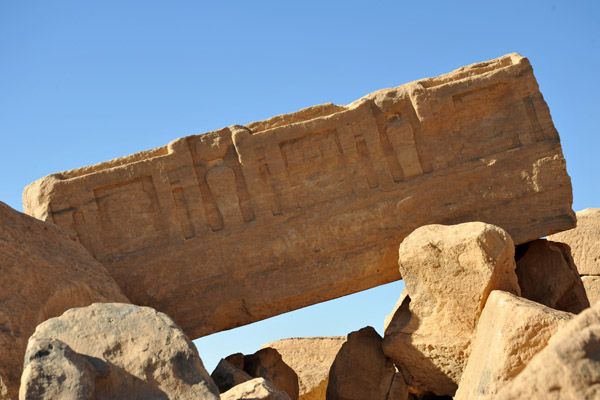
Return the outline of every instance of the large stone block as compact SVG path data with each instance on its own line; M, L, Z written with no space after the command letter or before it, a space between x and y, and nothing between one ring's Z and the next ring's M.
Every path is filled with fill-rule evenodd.
M346 106L323 104L255 123L177 139L162 147L75 170L50 175L26 187L23 204L27 213L56 223L78 236L82 244L108 268L131 301L168 313L192 338L209 334L400 279L396 264L396 248L404 237L421 225L482 221L505 228L518 244L573 227L572 194L558 135L527 59L515 54L461 68L452 73L374 92Z

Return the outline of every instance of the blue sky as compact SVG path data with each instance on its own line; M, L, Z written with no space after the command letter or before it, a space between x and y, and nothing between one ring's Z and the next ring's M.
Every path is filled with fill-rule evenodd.
M27 184L51 173L79 167L163 145L178 137L205 132L233 124L242 124L325 102L345 104L375 90L445 73L461 66L517 51L529 58L561 138L574 193L574 210L600 206L597 155L600 149L599 126L600 3L593 1L506 1L502 2L462 1L303 2L97 1L0 1L0 134L2 139L0 200L21 211L21 192ZM254 352L264 342L291 336L342 335L370 324L381 332L385 315L392 309L402 285L396 283L197 341L201 354L210 371L220 357L237 351Z

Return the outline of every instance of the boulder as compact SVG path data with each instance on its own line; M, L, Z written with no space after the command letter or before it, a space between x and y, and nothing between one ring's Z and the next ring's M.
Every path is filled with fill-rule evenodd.
M0 202L0 377L0 397L3 391L7 392L7 398L17 399L27 341L38 324L71 308L85 306L95 302L129 302L108 272L105 267L92 257L80 243L70 237L64 230L53 224L40 221L19 212Z
M489 296L479 320L470 356L454 398L456 400L477 400L494 399L498 391L523 370L534 355L544 348L552 335L573 318L573 314L556 310L506 292L494 290Z
M576 212L577 223L577 227L569 230L548 236L549 240L565 243L570 246L575 264L580 275L600 275L600 208L589 208Z
M324 400L326 393L330 369L342 344L346 341L346 337L335 336L337 337L321 337L293 338L285 339L265 344L263 348L269 347L275 349L281 354L283 361L295 371L298 376L299 386L299 400Z
M600 299L600 276L582 276L581 279L586 292L586 294L590 304L593 305L597 303Z
M236 386L246 381L253 379L251 376L241 369L233 365L225 359L221 359L219 363L211 375L211 377L217 386L221 394Z
M326 394L327 400L384 400L388 398L396 372L394 365L384 354L381 347L382 338L373 328L369 326L349 334L346 341L341 347L330 369L329 378ZM406 385L402 388L394 387L399 393L403 388L408 396Z
M262 378L256 378L242 383L234 387L221 395L220 399L223 400L290 400L290 397L283 391L276 388L269 380Z
M569 246L562 243L554 242L543 239L538 240L517 246L516 251L517 274L522 297L558 310L574 313L578 313L590 306L584 286L571 256Z
M21 385L21 393L46 387L50 390L72 390L71 382L83 381L81 390L87 393L93 392L92 398L99 399L124 398L141 399L219 399L218 389L204 368L196 348L180 329L169 317L150 308L118 303L96 304L87 307L68 310L62 316L49 319L37 327L28 344L25 371ZM48 348L57 340L65 345L56 350ZM63 371L68 371L67 378L63 383ZM73 356L72 352L85 356ZM95 372L88 364L96 367ZM108 368L98 368L106 364Z
M280 354L274 348L264 348L251 355L244 356L244 369L251 377L262 377L272 382L273 386L287 393L291 400L298 400L299 396L299 385L298 376L294 370L284 362Z
M24 191L24 208L29 215L58 224L80 240L90 253L104 264L132 302L154 308L171 316L190 337L200 337L400 279L395 254L399 242L417 227L430 223L447 224L481 220L504 228L518 244L576 226L572 209L572 190L557 132L528 60L514 53L496 59L463 67L450 73L371 93L347 105L322 104L262 121L177 139L161 147L74 170L52 174L29 185Z
M596 399L600 398L600 303L596 303L593 307L586 309L554 334L544 349L534 356L525 369L515 378L498 392L495 400L529 399L534 400L569 400Z
M520 290L515 272L514 247L511 237L502 228L479 222L471 222L452 226L430 225L418 228L401 243L399 251L399 266L408 294L398 308L387 327L383 344L384 353L405 373L409 385L419 391L452 396L455 392L470 353L470 348L481 312L491 291L497 289L519 294Z

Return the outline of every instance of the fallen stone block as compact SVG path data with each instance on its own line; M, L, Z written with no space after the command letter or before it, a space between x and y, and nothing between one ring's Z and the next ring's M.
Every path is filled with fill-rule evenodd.
M253 379L242 383L229 390L221 395L220 400L290 400L290 397L283 391L276 388L269 380L262 378L255 378Z
M495 400L523 399L538 400L569 400L592 399L600 398L600 303L586 309L554 334L548 343L547 347L534 356L525 369L515 378L498 392Z
M452 226L428 225L417 229L401 242L399 253L399 267L406 286L403 302L399 304L385 331L383 346L384 353L402 370L409 386L421 393L433 393L440 396L453 396L467 362L480 316L491 290L502 290L518 294L520 292L515 272L514 245L509 235L499 227L479 222L471 222Z
M0 383L0 397L4 391L8 398L17 399L27 341L34 332L36 326L49 318L58 316L70 308L86 306L95 302L129 302L104 266L92 257L82 245L71 238L65 231L53 224L40 221L19 212L0 202Z
M556 310L509 293L495 290L489 296L479 320L471 352L457 391L454 400L479 400L494 399L498 391L522 371L533 357L546 346L551 336L560 328L574 318L573 314Z
M572 258L569 247L563 243L554 242L543 239L539 239L516 247L516 260L517 266L516 271L521 291L521 296L554 309L565 311L577 314L590 306L584 286Z
M299 386L299 400L325 400L327 387L329 379L329 372L331 367L342 344L346 341L346 337L336 336L334 337L316 337L283 339L278 341L265 344L262 348L272 348L278 351L284 362L294 370L298 376Z
M299 383L298 376L294 370L284 362L280 354L274 348L263 348L253 354L244 356L244 370L251 376L256 378L260 377L264 378L272 383L274 387L287 393L291 400L298 400L299 396Z
M25 372L21 384L21 392L28 393L46 385L50 389L71 388L71 382L82 381L84 393L93 393L92 398L105 399L126 398L163 400L167 398L219 400L218 389L204 368L196 348L180 329L169 317L150 308L118 303L96 303L87 307L70 309L59 317L52 318L39 325L29 340L25 361ZM62 347L55 349L47 347L58 340L79 356L75 357ZM63 380L61 370L70 370L67 382Z
M193 338L224 330L400 279L396 264L396 248L403 238L419 226L432 223L447 224L481 220L504 228L518 244L573 227L572 194L559 139L528 60L514 53L493 60L466 66L448 74L374 92L346 106L324 104L244 126L237 125L204 134L180 138L164 146L95 165L50 175L29 185L23 194L26 213L57 224L72 233L108 270L133 303L150 306L171 316Z
M235 366L225 359L221 359L219 363L211 375L211 377L217 386L221 394L246 381L253 379L254 378L241 369Z

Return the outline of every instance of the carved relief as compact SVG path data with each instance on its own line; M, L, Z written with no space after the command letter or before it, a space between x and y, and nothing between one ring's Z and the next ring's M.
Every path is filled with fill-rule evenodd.
M423 174L423 170L415 142L414 132L411 124L403 119L402 116L398 115L389 121L385 130L386 135L395 153L402 172L402 179L406 179Z
M525 108L527 115L535 140L538 141L544 140L544 133L540 123L534 103L533 95L523 99L523 104Z
M275 180L272 175L266 159L264 148L256 148L255 151L257 164L260 178L262 185L263 192L266 196L270 205L272 215L282 215L282 204L281 193Z
M181 228L181 230L185 239L190 239L196 236L196 233L192 221L189 205L186 198L185 192L183 187L177 170L173 170L168 173L168 176L171 187L171 191L175 208L174 212Z

